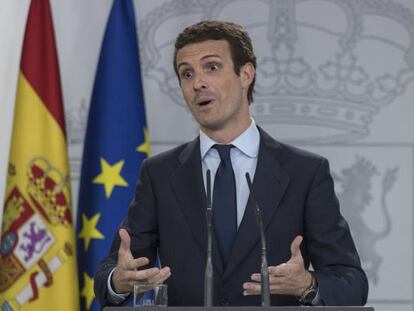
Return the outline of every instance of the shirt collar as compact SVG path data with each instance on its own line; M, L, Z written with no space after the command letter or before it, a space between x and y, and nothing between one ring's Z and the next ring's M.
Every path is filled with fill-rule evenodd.
M251 118L251 122L249 127L240 135L230 143L234 145L237 149L244 153L247 156L253 158L257 157L259 150L260 139L260 135L255 122L253 118ZM200 144L201 158L203 159L213 145L217 143L208 136L200 129Z

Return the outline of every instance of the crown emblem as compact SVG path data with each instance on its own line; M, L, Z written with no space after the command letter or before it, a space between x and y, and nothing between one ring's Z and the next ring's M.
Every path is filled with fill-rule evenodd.
M414 14L410 9L390 1L377 0L363 1L358 0L340 1L298 1L288 0L246 1L191 0L173 0L165 3L146 15L139 23L140 47L143 75L157 82L161 92L181 106L184 102L171 63L172 51L176 33L165 31L183 20L188 21L183 27L202 19L241 21L252 37L258 64L256 85L252 113L260 124L278 127L277 131L286 141L328 143L352 141L366 137L369 133L369 126L382 108L389 105L405 92L408 85L414 77ZM295 133L301 132L301 138L291 137L289 126L295 126ZM385 33L377 27L379 23L385 24L383 29L391 29ZM250 6L255 8L255 14L251 14ZM332 18L321 19L321 14Z
M42 215L44 217L53 225L63 225L67 226L72 224L72 220L69 202L70 194L67 180L59 170L51 165L45 158L34 158L29 164L27 172L29 180L27 191L33 203Z

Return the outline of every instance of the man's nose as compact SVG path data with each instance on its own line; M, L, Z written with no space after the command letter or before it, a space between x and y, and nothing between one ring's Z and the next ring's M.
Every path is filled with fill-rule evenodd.
M208 85L203 74L196 74L193 81L193 86L194 90L199 91L197 90L207 89L208 87Z

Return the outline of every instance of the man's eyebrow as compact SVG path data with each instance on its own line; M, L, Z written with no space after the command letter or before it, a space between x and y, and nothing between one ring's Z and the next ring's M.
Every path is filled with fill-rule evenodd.
M183 63L179 63L177 66L177 70L181 69L179 68L186 65L190 65L186 62L181 62Z
M221 60L222 56L218 54L208 54L204 56L199 60L204 60L210 58L220 58ZM186 62L182 62L177 65L177 70L179 70L179 68L185 65L189 65L190 64Z
M209 54L204 56L200 59L202 60L213 57L220 58L222 58L222 56L218 54Z

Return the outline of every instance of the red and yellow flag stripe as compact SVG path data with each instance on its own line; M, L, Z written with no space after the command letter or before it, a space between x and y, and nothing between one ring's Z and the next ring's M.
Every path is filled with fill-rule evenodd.
M74 232L74 226L72 218L70 185L67 152L64 114L57 56L50 5L48 0L31 0L24 39L16 99L5 201L1 241L0 264L0 309L13 310L79 310L79 301Z

